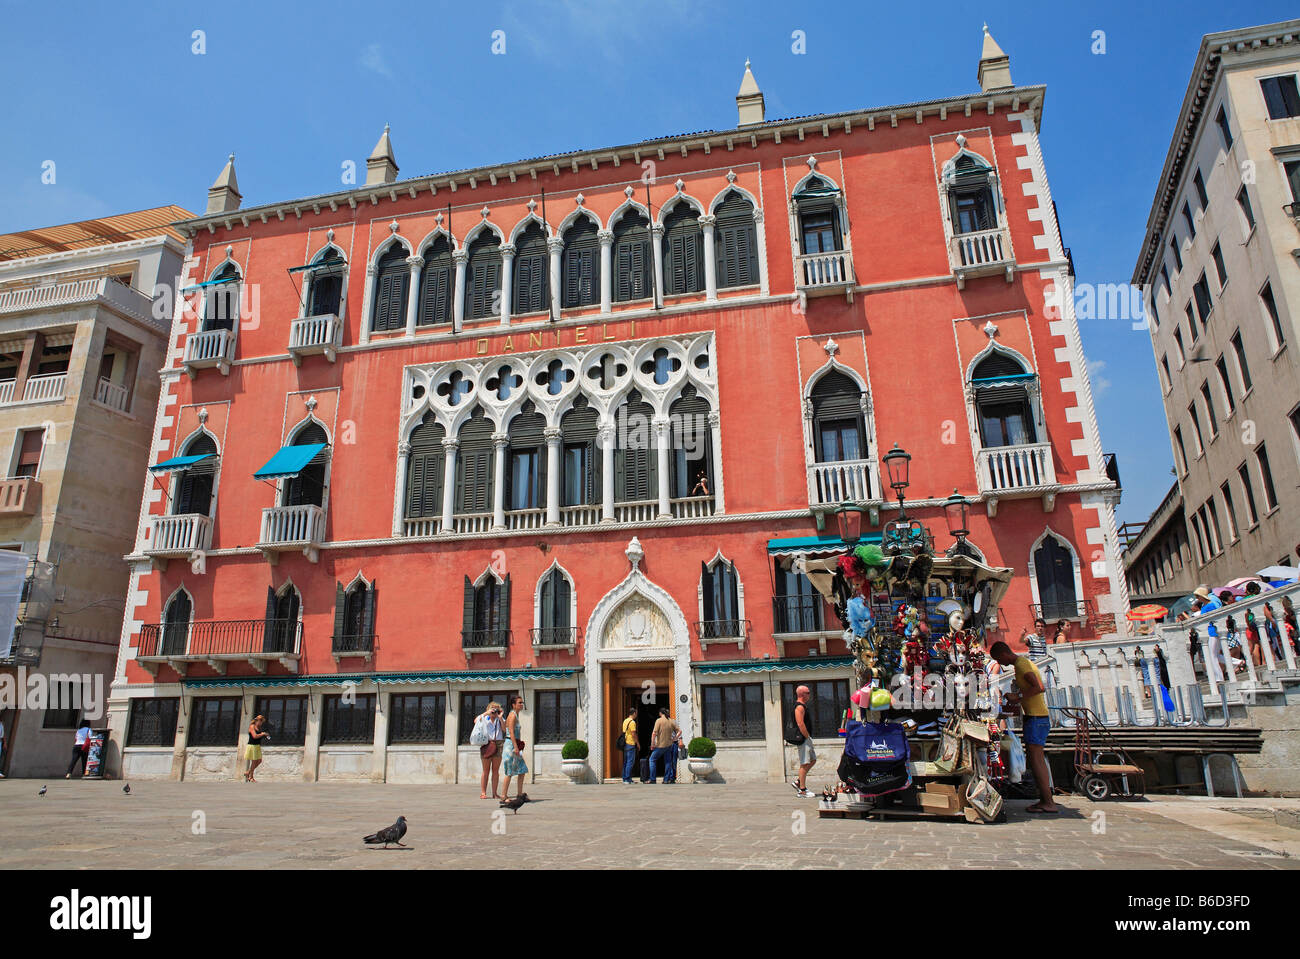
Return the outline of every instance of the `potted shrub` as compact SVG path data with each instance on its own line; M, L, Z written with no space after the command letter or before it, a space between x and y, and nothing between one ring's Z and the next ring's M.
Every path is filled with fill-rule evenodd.
M703 737L695 737L688 743L688 769L696 781L706 779L714 770L713 758L716 753L716 743L710 739Z
M587 775L588 744L584 741L575 739L565 743L562 749L562 767L563 771L573 784L583 782Z

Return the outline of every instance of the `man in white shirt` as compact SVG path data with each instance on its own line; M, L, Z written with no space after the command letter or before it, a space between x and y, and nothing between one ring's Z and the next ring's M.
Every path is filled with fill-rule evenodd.
M84 779L87 758L89 750L89 738L92 732L89 722L83 719L76 733L71 760L65 778L70 779L73 771L79 760L81 764L81 772Z

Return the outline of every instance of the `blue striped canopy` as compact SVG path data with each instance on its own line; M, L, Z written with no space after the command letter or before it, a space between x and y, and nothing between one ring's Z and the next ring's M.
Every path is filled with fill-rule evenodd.
M204 454L175 457L150 466L150 472L161 473L184 470L198 462L216 457L216 453L206 453Z
M277 451L267 463L254 474L254 478L261 480L296 477L327 444L311 444L286 446Z

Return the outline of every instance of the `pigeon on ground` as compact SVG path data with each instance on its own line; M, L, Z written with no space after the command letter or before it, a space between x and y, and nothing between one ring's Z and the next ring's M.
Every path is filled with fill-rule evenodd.
M47 791L47 786L43 785L39 791L37 795L42 797L46 795Z
M365 837L363 841L368 844L377 844L382 843L386 849L390 843L396 842L400 846L405 846L401 841L407 830L407 822L404 816L399 816L394 824Z
M529 799L526 793L510 800L504 800L500 803L500 807L512 809L516 816L518 811Z
M131 789L129 783L123 785L123 793L130 795Z

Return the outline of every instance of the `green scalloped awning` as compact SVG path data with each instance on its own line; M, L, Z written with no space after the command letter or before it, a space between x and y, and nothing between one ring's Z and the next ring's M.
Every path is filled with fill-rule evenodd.
M209 688L338 686L348 682L361 683L369 680L381 684L452 682L457 683L482 682L506 682L559 679L578 675L584 671L579 668L560 668L562 669L474 670L419 672L303 675L231 677L182 679L184 688L199 689Z
M761 672L783 670L804 670L838 668L852 666L853 659L849 655L838 657L818 657L744 660L720 662L692 663L692 667L700 674L724 674L748 672Z
M767 550L770 555L819 554L848 552L852 547L837 536L818 537L814 536L772 539L768 541ZM881 532L865 532L853 546L867 544L879 544L881 540Z

